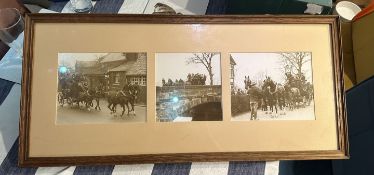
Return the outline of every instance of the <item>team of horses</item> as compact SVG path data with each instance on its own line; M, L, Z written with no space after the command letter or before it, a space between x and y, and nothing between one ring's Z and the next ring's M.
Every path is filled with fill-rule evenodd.
M287 80L283 85L274 81L270 77L266 77L261 86L258 86L254 83L246 76L244 81L247 92L249 99L250 108L251 114L251 120L257 119L257 109L260 109L266 113L264 114L271 114L273 113L278 114L278 111L285 111L286 107L290 111L300 108L302 108L310 105L313 98L313 91L312 84L301 79L297 79L288 75ZM286 113L279 113L284 115Z
M127 107L127 115L129 116L131 111L135 117L135 110L134 108L137 97L139 90L135 85L125 85L128 87L118 90L109 90L105 91L102 85L98 85L100 86L88 88L85 82L73 81L68 83L64 82L62 87L58 94L58 102L62 107L66 104L73 106L76 104L78 108L81 108L81 103L85 109L90 110L92 107L96 110L101 110L100 101L105 99L108 103L107 107L110 111L110 114L116 114L118 105L122 107L122 111L121 115L122 117L125 113Z

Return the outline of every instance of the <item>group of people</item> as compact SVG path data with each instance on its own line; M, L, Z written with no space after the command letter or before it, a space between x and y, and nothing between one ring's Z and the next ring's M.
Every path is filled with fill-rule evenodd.
M285 73L286 80L284 84L278 83L273 80L268 76L262 81L260 85L250 80L249 76L245 76L244 85L245 83L246 94L242 91L233 92L233 95L236 94L248 95L249 104L251 105L249 109L251 110L253 114L259 109L265 111L278 112L278 110L284 110L287 106L289 110L293 110L300 107L304 107L310 105L311 101L313 97L313 87L311 83L306 80L304 74L297 75L293 75L290 73Z
M94 103L92 102L96 102L95 109L97 110L101 110L100 103L100 98L106 98L107 102L112 104L108 104L108 108L113 112L115 112L116 106L122 102L125 97L126 99L124 105L128 106L129 103L132 107L132 111L135 102L137 98L137 94L139 93L140 89L139 85L136 83L133 84L125 82L122 88L116 90L107 86L105 86L103 82L93 85L89 85L88 80L89 80L86 76L79 74L63 74L59 76L59 86L58 101L62 107L66 103L73 105L75 102L79 107L80 103L84 104L88 108L93 107ZM119 102L118 99L121 99Z
M206 80L207 78L205 74L196 73L194 74L192 73L191 75L191 73L187 75L187 82L188 82L192 85L204 85L206 84Z
M108 91L106 97L107 97L108 105L107 107L111 110L111 113L116 113L117 104L121 106L123 110L121 116L123 116L125 112L127 106L127 114L129 115L131 111L135 116L135 110L134 108L140 88L138 84L134 83L135 84L125 82L122 89L117 91L116 90L112 90Z
M166 83L165 79L162 79L162 86L181 86L185 85L185 82L181 79L177 80L179 79L177 79L174 81L169 78L167 82Z
M176 86L193 85L206 85L206 79L207 79L206 75L198 73L190 73L187 75L187 79L188 80L184 81L181 79L177 79L174 81L169 78L167 82L163 77L162 82L162 86Z
M71 105L75 103L79 106L81 102L82 103L87 107L85 108L93 107L93 101L96 101L96 104L95 109L99 109L100 111L99 101L99 97L100 99L103 95L104 86L102 82L98 86L94 87L89 87L88 79L86 76L78 74L63 74L59 76L59 89L58 100L61 106L63 106L66 102Z

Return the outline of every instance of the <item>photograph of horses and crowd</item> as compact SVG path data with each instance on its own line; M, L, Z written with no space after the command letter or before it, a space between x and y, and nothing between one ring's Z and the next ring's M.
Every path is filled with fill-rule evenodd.
M75 124L98 123L127 122L146 122L146 86L147 82L146 73L146 61L147 57L146 53L58 53L58 80L57 103L57 124Z
M283 53L230 53L231 71L230 81L231 89L231 105L232 121L262 120L315 120L314 110L313 89L312 64L312 55L308 52L287 52Z
M157 53L155 57L156 65L156 120L159 122L179 122L202 121L222 121L222 108L221 97L222 93L221 84L220 55L219 53Z

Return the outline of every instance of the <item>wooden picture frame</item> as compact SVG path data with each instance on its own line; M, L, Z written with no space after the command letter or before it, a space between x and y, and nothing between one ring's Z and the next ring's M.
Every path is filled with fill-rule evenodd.
M28 14L26 18L20 122L19 153L19 166L30 166L97 165L147 163L206 161L243 161L329 159L345 159L349 157L344 89L339 20L336 16L209 16L125 15L93 14ZM147 118L144 123L86 124L76 124L72 125L56 123L54 115L56 110L55 101L49 100L58 98L46 91L42 95L40 89L56 87L57 61L46 60L56 60L59 53L74 53L79 52L147 52ZM236 122L230 120L230 100L229 75L224 74L230 70L223 65L229 63L229 54L237 52L263 52L296 51L299 50L311 52L318 62L313 60L313 78L316 82L314 94L315 99L325 95L327 99L316 99L316 119L309 121L258 121ZM200 52L220 52L222 73L222 101L223 117L222 121L202 121L187 123L161 123L156 121L155 115L156 109L154 67L157 53L175 52L180 53L190 52L195 53ZM213 32L222 30L241 30L243 37L248 34L244 32L251 29L242 27L255 26L257 32L266 42L275 41L282 37L279 31L291 38L291 42L286 41L277 48L267 48L268 44L263 43L264 48L253 48L250 43L238 40L232 44L232 48L222 51L218 42L231 41ZM321 37L323 41L300 42L303 48L292 43L295 31L300 33L297 37L316 37L311 33L302 33L315 27L325 32ZM207 30L214 34L209 34L212 43L203 48L198 44L205 40L194 36ZM129 31L138 38L155 32L157 42L150 37L146 44L131 38ZM158 40L157 34L162 35L155 27L160 27L174 37ZM180 42L184 36L195 39L187 46ZM133 133L139 133L139 138L131 137L124 132L134 128ZM321 112L320 101L330 101L329 106ZM249 142L232 135L242 133L244 137L256 142ZM161 142L169 142L175 146L160 148ZM287 140L280 138L279 131L289 134ZM110 145L112 150L124 150L124 152L111 152L103 149ZM134 43L131 45L116 39L122 37ZM60 33L67 39L57 44ZM248 128L256 128L257 134L250 133ZM307 125L312 132L302 132ZM193 148L182 148L186 144L191 144ZM74 46L74 42L80 43L79 49ZM125 145L119 138L128 141ZM103 135L97 132L102 128ZM317 58L320 54L326 57ZM94 35L95 31L102 35ZM321 80L325 77L330 81ZM317 135L324 133L329 136ZM264 128L274 128L273 131ZM128 145L133 143L134 148ZM271 29L275 27L282 30ZM325 84L317 82L330 82ZM310 46L310 50L304 49ZM316 65L321 66L317 70ZM273 34L268 32L273 30ZM270 137L267 133L272 133Z

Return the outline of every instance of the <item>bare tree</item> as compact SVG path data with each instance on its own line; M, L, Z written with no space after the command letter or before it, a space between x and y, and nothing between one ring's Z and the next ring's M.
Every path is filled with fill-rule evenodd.
M213 79L214 73L213 75L212 61L212 57L218 54L219 53L194 53L193 55L195 56L188 58L187 63L188 64L192 64L190 63L196 64L200 64L204 65L204 66L208 72L209 75L210 85L213 85Z
M288 67L292 73L299 77L303 74L302 69L304 64L310 62L311 60L310 53L306 52L286 52L284 53L280 53L282 60L283 63L285 68Z

